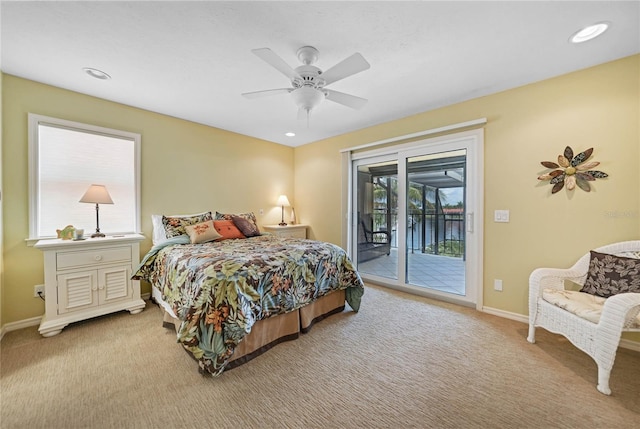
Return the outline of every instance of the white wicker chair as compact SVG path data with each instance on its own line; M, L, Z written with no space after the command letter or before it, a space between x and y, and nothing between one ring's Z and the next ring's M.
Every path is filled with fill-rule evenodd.
M535 343L535 327L541 327L551 332L563 335L574 345L594 359L598 369L598 382L597 389L602 393L610 396L609 380L622 332L640 332L639 328L632 328L634 320L640 310L640 293L623 293L606 298L599 323L595 324L546 301L542 297L543 289L564 290L566 279L582 286L586 279L589 267L590 254L583 255L570 269L539 268L533 271L529 280L529 331L527 340L531 343ZM594 250L603 253L614 254L626 251L640 251L640 240L615 243Z

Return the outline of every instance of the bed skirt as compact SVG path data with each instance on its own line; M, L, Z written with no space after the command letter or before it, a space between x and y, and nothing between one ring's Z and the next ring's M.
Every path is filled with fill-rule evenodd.
M301 332L306 333L310 330L313 324L331 315L344 311L345 305L345 290L339 290L330 293L299 309L258 321L253 326L251 331L237 346L225 370L229 370L247 362L265 352L277 344L298 338ZM166 303L162 301L156 288L152 288L153 292L153 299L163 311L163 323L165 327L177 330L180 323Z

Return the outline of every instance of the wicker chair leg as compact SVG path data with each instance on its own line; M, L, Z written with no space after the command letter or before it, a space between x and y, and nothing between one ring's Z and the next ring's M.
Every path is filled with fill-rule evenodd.
M606 395L611 395L611 391L609 387L609 381L611 369L607 369L603 368L599 363L598 365L598 381L597 390Z
M528 334L527 341L531 343L535 343L535 327L533 324L529 324L529 330Z

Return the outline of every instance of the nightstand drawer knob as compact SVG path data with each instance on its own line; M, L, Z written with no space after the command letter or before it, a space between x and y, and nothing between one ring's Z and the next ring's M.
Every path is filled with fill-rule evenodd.
M101 261L102 260L102 256L100 255L95 255L94 259L97 261Z

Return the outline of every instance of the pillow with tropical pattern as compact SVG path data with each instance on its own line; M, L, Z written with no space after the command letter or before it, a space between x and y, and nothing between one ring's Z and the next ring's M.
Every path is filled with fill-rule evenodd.
M234 216L243 218L252 223L256 230L258 230L257 220L254 213L252 212L234 214L232 213L221 213L216 211L214 220L228 220L232 221Z
M206 212L201 214L184 216L163 216L162 221L165 231L167 239L181 235L187 235L185 227L189 225L193 225L207 221L213 220L211 212Z

